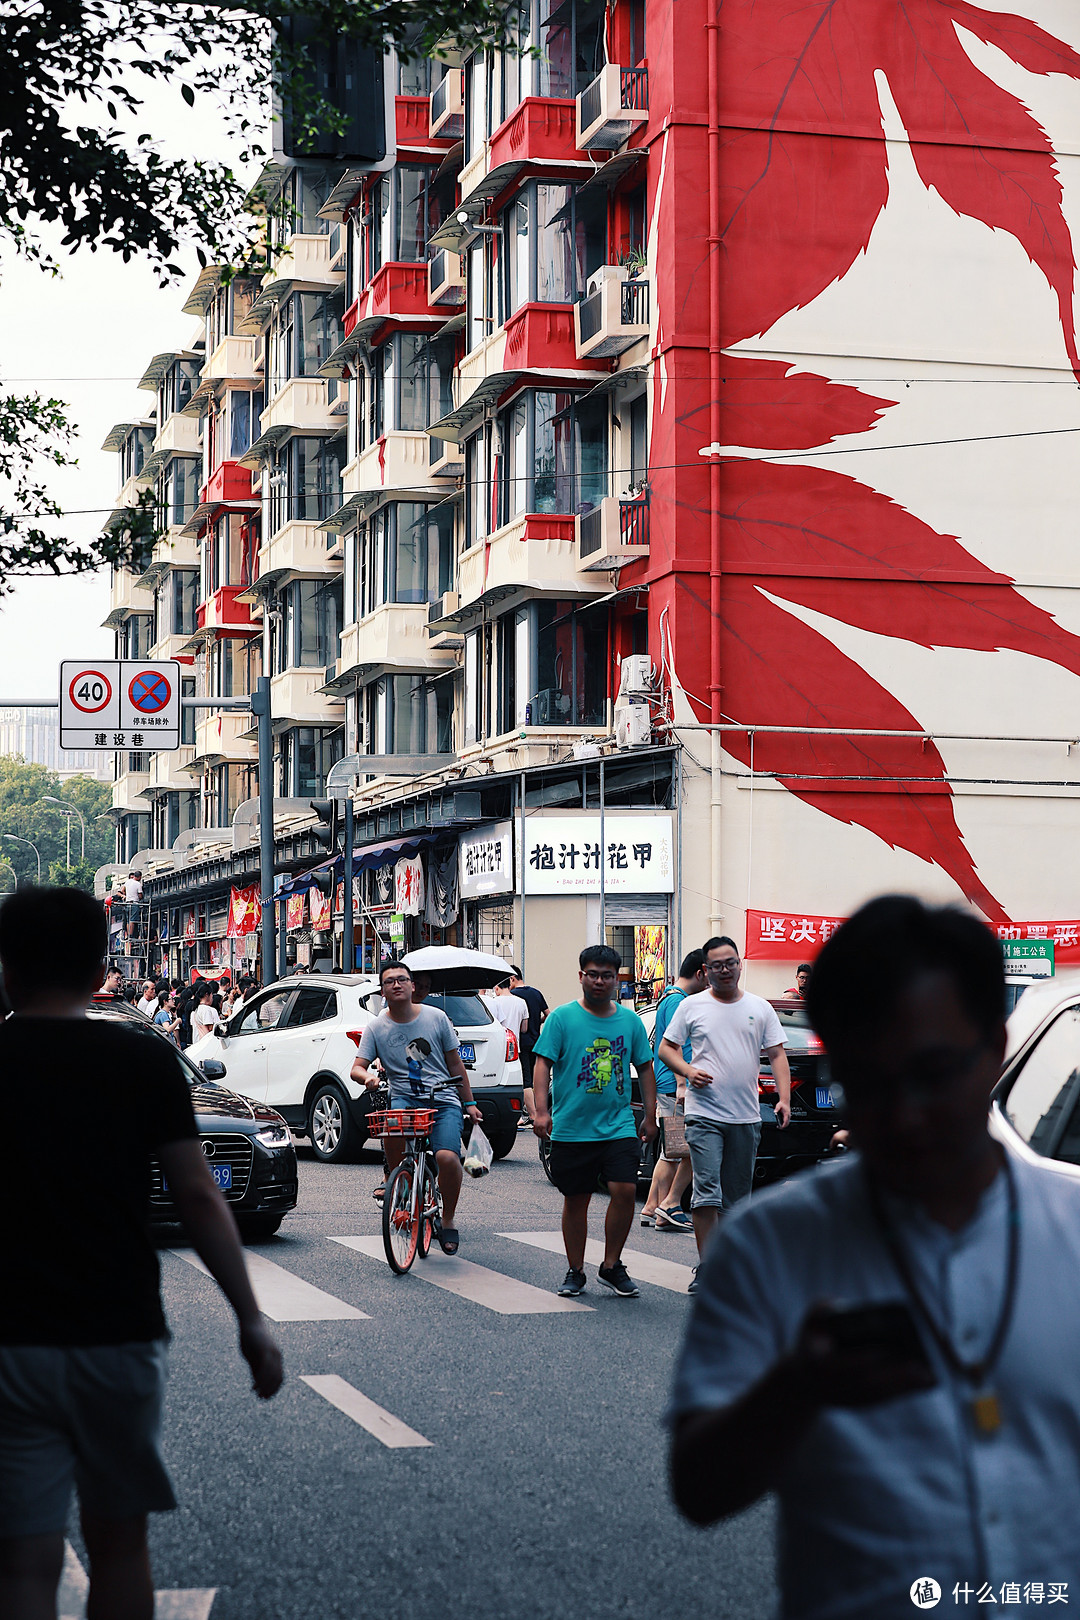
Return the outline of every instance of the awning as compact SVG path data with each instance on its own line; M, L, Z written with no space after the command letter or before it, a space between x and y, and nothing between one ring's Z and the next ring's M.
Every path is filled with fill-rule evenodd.
M443 831L411 834L369 845L355 851L353 859L353 874L366 870L381 868L404 856L414 856L422 848L446 837ZM333 870L337 879L342 879L344 869L342 856L338 855L307 870L282 879L276 893L281 894L295 893L310 888L316 875Z

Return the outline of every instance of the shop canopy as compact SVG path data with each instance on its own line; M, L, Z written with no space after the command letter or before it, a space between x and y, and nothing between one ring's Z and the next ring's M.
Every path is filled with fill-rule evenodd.
M368 845L354 852L353 861L353 875L364 870L376 869L393 863L400 858L416 855L421 848L445 837L445 833L417 833ZM281 880L277 893L286 895L308 890L318 875L332 872L340 879L344 873L343 857L339 855L302 872L291 875Z

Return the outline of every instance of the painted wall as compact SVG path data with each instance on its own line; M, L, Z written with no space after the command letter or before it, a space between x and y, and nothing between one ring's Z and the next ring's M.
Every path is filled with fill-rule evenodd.
M955 0L724 0L721 17L721 244L723 596L720 623L710 624L708 594L708 275L705 5L676 8L677 41L659 4L649 10L650 184L656 252L659 357L653 391L650 645L658 662L670 647L682 713L707 718L710 636L719 636L723 716L745 725L912 731L916 738L728 734L724 758L721 911L735 933L745 905L843 915L867 895L893 886L976 903L990 920L1080 916L1080 872L1071 857L1079 822L1080 752L1063 741L1080 732L1080 568L1077 563L1080 418L1073 284L1080 225L1080 9L1064 0L1023 0L981 8ZM749 766L774 778L748 786ZM707 739L687 734L704 760Z

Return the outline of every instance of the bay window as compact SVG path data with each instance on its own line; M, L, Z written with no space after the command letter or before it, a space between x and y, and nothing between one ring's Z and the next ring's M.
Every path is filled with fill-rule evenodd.
M608 407L606 397L577 396L565 391L526 389L499 415L494 433L489 425L466 441L465 548L469 548L496 528L525 513L583 513L593 509L608 492Z
M331 767L342 757L344 745L343 727L339 726L331 729L316 727L296 727L285 732L282 741L282 792L284 796L307 798L320 796Z
M281 303L275 314L269 333L271 394L276 394L292 377L317 375L322 364L339 344L343 301L341 289L337 289L332 293L296 293Z
M329 221L320 217L319 213L342 174L342 168L307 163L293 167L286 177L280 194L270 213L271 243L280 250L294 234L315 235L329 234L331 226Z
M341 503L340 456L343 436L339 433L330 438L298 436L291 439L277 451L271 463L268 478L269 510L269 533L274 535L290 521L318 522L332 514Z
M382 677L365 688L365 753L452 753L453 679L448 675L433 678L417 673Z
M358 529L350 549L350 609L357 622L383 604L406 603L427 603L435 600L453 585L453 516L451 508L411 502L393 502L381 508Z
M196 609L199 597L199 576L197 570L171 569L159 581L155 589L155 602L153 635L155 644L172 635L192 635L196 627Z
M141 473L146 457L151 453L155 431L153 426L139 426L130 431L123 440L118 460L120 488L130 479L136 477Z
M169 365L159 382L157 391L159 427L169 416L182 410L189 402L194 391L201 379L201 358L175 360Z
M365 246L364 257L365 278L370 282L385 263L421 263L426 261L428 236L439 222L439 207L435 192L435 166L400 163L380 177L370 189L364 221Z
M205 323L205 353L208 358L226 336L235 335L238 325L245 320L255 299L257 288L254 280L242 277L235 277L219 287L206 310Z
M282 610L279 629L272 637L272 652L275 674L288 668L311 668L324 667L337 659L340 650L343 598L342 581L338 578L329 580L295 580L283 589L279 598Z
M260 417L264 407L264 398L262 390L246 390L234 389L227 392L229 419L227 458L234 460L245 454L260 433Z
M216 697L245 696L254 690L255 683L262 672L262 654L261 639L255 635L244 637L219 637L212 643L209 669L210 695Z
M607 723L608 611L600 605L563 600L529 602L466 635L464 663L465 744L477 742L527 726L597 726Z

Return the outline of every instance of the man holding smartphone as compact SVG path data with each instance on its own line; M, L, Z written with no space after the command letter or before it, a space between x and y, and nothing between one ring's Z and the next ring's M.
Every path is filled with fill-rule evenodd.
M976 916L894 895L871 902L840 928L818 956L807 999L812 1022L825 1044L858 1153L774 1188L726 1219L709 1251L677 1369L671 1407L673 1489L679 1508L698 1524L711 1524L774 1490L779 1494L783 1620L899 1620L920 1605L927 1580L946 1598L984 1590L1000 1614L1019 1613L1025 1587L1080 1583L1080 1185L1038 1163L1009 1155L988 1130L988 1106L1005 1050L1003 963L999 943Z

